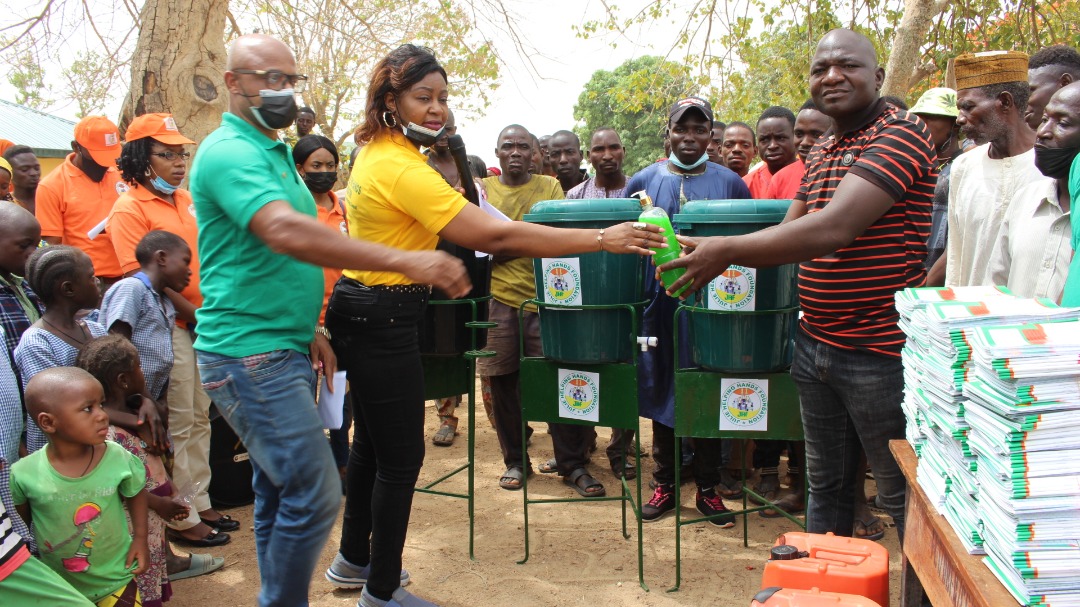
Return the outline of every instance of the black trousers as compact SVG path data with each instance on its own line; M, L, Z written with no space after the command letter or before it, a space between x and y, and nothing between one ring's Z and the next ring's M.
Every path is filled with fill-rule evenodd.
M721 439L712 439L692 438L694 450L692 469L697 485L704 488L713 488L720 482L720 469L722 460ZM673 485L675 481L674 443L675 439L674 429L653 420L653 453L656 466L653 477L659 485Z
M355 565L371 565L367 588L374 597L387 601L400 585L400 572L414 489L425 455L424 424L423 372L419 350L418 327L426 305L427 294L401 293L365 287L344 277L337 285L330 300L326 321L340 366L347 370L354 418L354 435L350 451L346 481L347 491L340 547L342 555Z

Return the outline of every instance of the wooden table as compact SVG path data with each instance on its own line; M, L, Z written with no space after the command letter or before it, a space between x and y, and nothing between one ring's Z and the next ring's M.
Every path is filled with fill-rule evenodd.
M917 457L907 440L892 440L890 448L908 483L906 503L905 536L903 547L900 603L902 607L920 607L924 591L935 607L1010 607L1019 604L981 561L983 557L969 555L950 525L943 516L939 515L916 480Z

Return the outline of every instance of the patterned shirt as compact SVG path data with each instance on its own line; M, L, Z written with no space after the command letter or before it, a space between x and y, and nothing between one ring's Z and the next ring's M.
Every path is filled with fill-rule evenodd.
M19 281L15 284L11 284L6 280L0 277L0 323L5 333L5 344L9 359L13 360L12 356L21 336L37 319L32 319L28 317L16 291L16 288L20 289L32 305L36 306L40 317L44 309L38 297L30 288L25 279L14 277Z
M115 322L123 322L131 326L131 340L138 352L149 395L156 400L164 396L174 361L172 345L172 328L175 323L176 312L171 300L156 291L145 274L139 271L134 275L116 282L105 294L100 309L99 320L107 328L111 328Z
M5 525L13 526L15 533L24 538L31 539L30 531L15 510L10 491L9 480L10 465L19 460L19 444L25 425L24 416L18 383L13 367L8 357L0 357L0 569L2 569L5 556L4 545L9 540L4 537L3 529ZM3 512L5 508L11 513L5 522ZM0 326L0 338L6 334L4 328Z
M626 185L629 179L624 176L624 187L609 189L597 186L595 182L595 177L591 177L569 190L566 194L566 199L593 199L616 198L625 198L627 194L627 189Z
M936 177L936 154L926 124L904 111L880 101L869 123L843 134L828 133L809 153L804 181L795 199L806 203L808 214L825 209L842 180L849 172L869 181L889 194L896 202L850 244L820 258L799 264L799 297L804 314L800 327L815 339L848 350L856 350L898 356L906 338L897 326L898 317L894 304L894 292L925 283L926 242L930 227L932 199Z
M45 329L36 326L32 326L25 331L14 352L16 367L24 387L34 375L46 369L62 366L74 366L79 350ZM38 426L27 418L26 427L26 442L28 452L32 453L46 445L46 438ZM107 334L105 327L93 321L84 320L87 331L92 338L101 337Z

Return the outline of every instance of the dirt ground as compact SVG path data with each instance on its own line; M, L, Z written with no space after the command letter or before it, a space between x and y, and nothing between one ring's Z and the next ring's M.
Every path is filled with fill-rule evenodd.
M416 494L403 562L414 580L407 589L444 607L593 605L616 606L662 606L747 605L759 587L768 550L779 534L798 529L784 518L766 519L752 513L749 517L749 548L742 545L742 518L732 530L701 524L682 528L682 586L678 592L666 592L675 582L675 529L673 516L643 526L646 592L637 581L636 528L629 516L630 540L622 539L619 502L531 505L529 510L531 557L523 566L516 563L524 556L523 493L501 490L496 482L503 469L497 439L478 402L479 415L476 434L475 561L468 557L468 522L466 500ZM171 607L255 605L259 582L251 527L252 507L226 511L244 524L228 546L198 550L227 558L225 568L212 574L175 583ZM335 590L322 576L336 552L340 529L339 517L312 578L310 596L313 607L356 605L359 592ZM420 481L432 481L466 461L467 445L465 434L465 404L458 409L462 421L461 434L451 448L429 446ZM530 498L576 496L557 476L535 474L530 479ZM591 473L603 482L612 496L619 489L602 452L609 430L599 428L601 449L592 456ZM888 529L882 544L890 551L892 607L898 605L899 555L895 529ZM553 455L544 424L537 425L530 450L534 465ZM683 515L688 518L696 516L692 483L683 486ZM441 486L448 490L464 492L467 476L462 473ZM646 483L651 477L652 459L643 459L643 492L650 496ZM438 421L430 402L426 436L434 434ZM651 444L647 420L643 420L643 451ZM742 502L727 502L730 508L740 507Z

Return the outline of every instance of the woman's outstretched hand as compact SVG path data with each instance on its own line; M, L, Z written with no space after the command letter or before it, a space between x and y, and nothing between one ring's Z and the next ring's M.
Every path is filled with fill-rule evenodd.
M652 248L663 248L667 246L665 237L658 226L642 222L625 222L605 229L602 238L602 250L611 253L635 253L643 255L653 255Z

